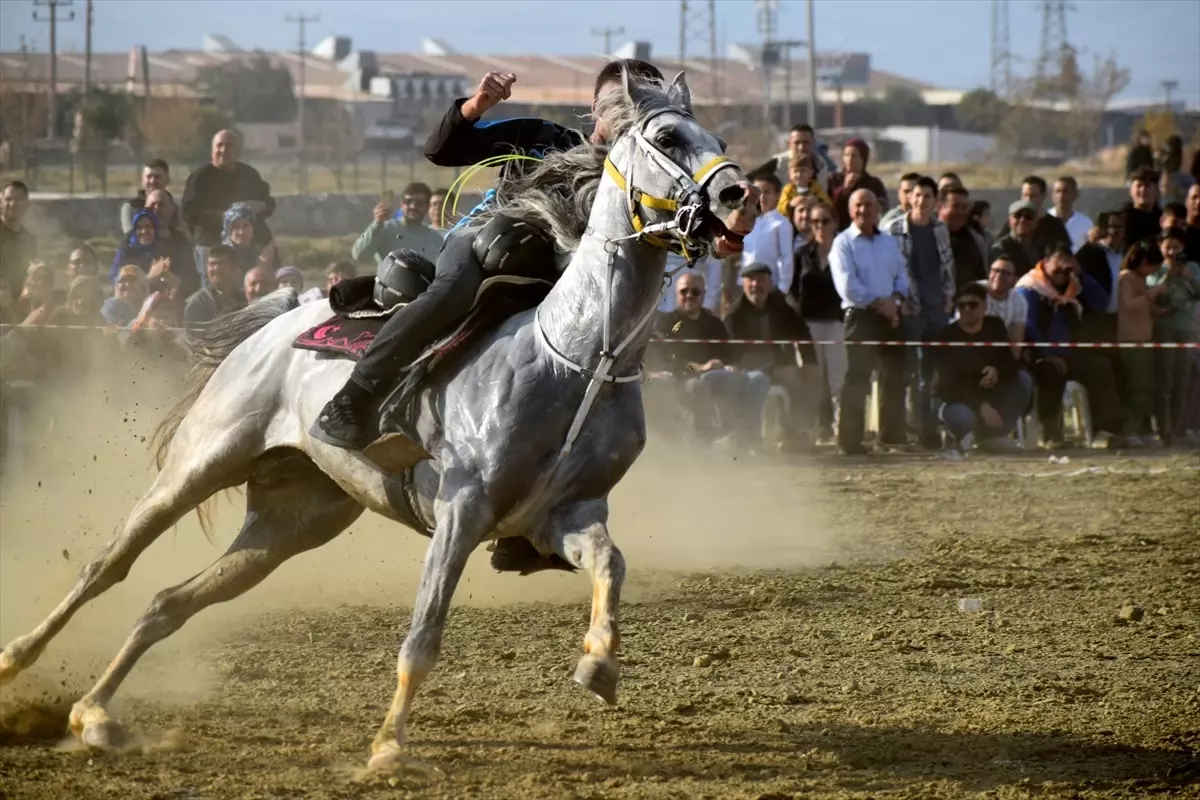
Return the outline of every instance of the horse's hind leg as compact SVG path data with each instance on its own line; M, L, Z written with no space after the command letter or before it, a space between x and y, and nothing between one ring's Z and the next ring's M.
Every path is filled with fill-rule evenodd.
M492 528L493 522L482 490L464 488L459 490L448 503L436 505L435 514L438 523L425 558L410 630L400 650L397 667L397 688L388 712L373 742L368 768L377 771L389 770L402 765L402 749L406 739L406 725L415 695L422 681L431 671L440 652L444 625L452 597L471 552Z
M584 640L584 654L577 667L573 679L609 704L616 704L619 670L617 656L619 645L618 609L620 593L625 574L624 558L609 536L606 523L608 511L607 502L602 499L581 503L556 511L549 526L550 546L567 562L586 571L592 579L593 591L590 624Z
M242 483L245 479L245 464L239 463L238 454L232 447L210 447L206 448L213 456L207 459L197 459L194 453L182 453L176 447L149 490L135 506L122 530L101 553L82 569L78 580L70 592L35 630L10 642L0 653L0 686L34 663L49 643L81 607L124 579L140 554L186 513L222 489Z
M247 487L247 512L243 528L228 550L204 571L185 582L159 593L94 688L74 705L70 717L71 729L87 744L101 748L119 747L123 738L119 726L108 718L106 707L130 670L149 647L178 630L192 615L213 604L231 600L259 583L288 558L327 543L351 524L364 510L301 454L290 451L274 451L258 459Z

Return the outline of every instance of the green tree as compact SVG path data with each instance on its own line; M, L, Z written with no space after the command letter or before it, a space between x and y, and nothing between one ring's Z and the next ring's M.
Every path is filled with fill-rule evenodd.
M925 101L921 93L911 88L899 86L889 86L886 91L881 101L881 114L886 124L905 125L927 125L933 122L933 113Z
M235 120L242 122L290 122L296 118L297 103L291 73L284 65L274 63L264 54L259 52L245 60L233 60L223 64L202 67L197 71L196 82L201 93L212 99L215 105Z

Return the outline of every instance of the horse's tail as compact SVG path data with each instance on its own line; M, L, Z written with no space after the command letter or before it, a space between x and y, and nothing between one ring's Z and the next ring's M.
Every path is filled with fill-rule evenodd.
M284 287L239 310L220 317L195 331L189 332L188 341L192 356L192 364L187 375L184 395L174 407L170 409L153 434L152 443L156 467L161 469L178 428L218 367L238 346L273 320L300 306L297 294L292 287ZM197 510L202 529L211 541L211 513L202 504Z

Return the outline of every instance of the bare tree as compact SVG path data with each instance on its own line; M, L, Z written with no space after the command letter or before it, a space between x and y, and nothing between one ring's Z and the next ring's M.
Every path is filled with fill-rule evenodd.
M1087 72L1080 70L1075 50L1067 47L1059 75L1058 87L1067 109L1059 115L1059 132L1076 153L1085 156L1095 151L1104 113L1113 99L1130 84L1130 71L1117 63L1114 55L1094 57L1091 70Z

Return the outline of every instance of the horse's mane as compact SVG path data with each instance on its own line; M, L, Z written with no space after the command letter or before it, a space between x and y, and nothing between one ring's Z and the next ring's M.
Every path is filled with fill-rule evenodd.
M495 203L468 226L481 227L496 213L517 218L550 233L560 250L570 252L576 249L586 229L592 206L603 172L604 161L609 151L609 147L587 142L568 151L550 153L537 166L527 170L506 170L497 185ZM607 92L598 99L592 117L602 122L611 142L615 141L653 114L665 109L673 109L686 113L670 99L666 85L660 81L631 79L636 100L632 102L624 91Z

